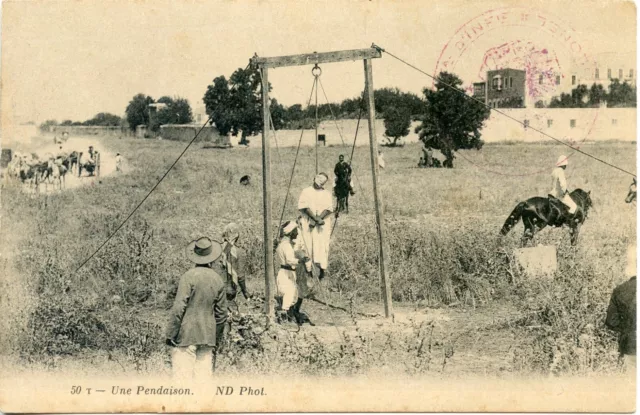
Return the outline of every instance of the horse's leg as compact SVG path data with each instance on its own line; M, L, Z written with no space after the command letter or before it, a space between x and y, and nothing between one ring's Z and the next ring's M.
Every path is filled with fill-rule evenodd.
M581 224L579 223L574 226L570 226L571 244L572 246L576 246L578 242Z
M349 194L348 191L345 197L346 212L348 215L349 211Z
M528 243L528 242L532 240L535 232L534 230L535 226L529 217L523 217L524 232L522 237L521 242L522 247L525 247Z

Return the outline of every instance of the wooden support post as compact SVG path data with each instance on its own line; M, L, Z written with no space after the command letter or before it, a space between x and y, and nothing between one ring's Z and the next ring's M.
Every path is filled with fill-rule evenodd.
M268 89L269 85L268 80L268 70L265 66L261 68L262 89L262 104L263 118L262 141L262 168L263 180L264 244L265 298L265 311L270 322L275 314L275 304L273 295L274 275L272 244L273 239L271 225L271 191L270 168L269 124L269 102Z
M101 154L100 152L96 152L96 167L95 165L96 171L96 177L100 177L100 164Z
M381 290L381 294L384 304L386 318L390 318L393 314L392 305L392 300L390 288L390 282L386 274L388 261L387 258L387 249L385 237L385 232L384 215L381 197L378 190L378 151L377 140L375 132L375 116L374 93L372 69L372 63L370 59L364 59L365 83L365 87L368 98L368 119L370 146L370 154L372 169L373 188L379 246L379 266Z

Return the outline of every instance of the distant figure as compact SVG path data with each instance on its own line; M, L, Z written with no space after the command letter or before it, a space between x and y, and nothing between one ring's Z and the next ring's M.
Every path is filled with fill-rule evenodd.
M432 167L433 165L433 152L431 148L429 147L427 147L427 148L423 150L425 154L425 162L427 167Z
M334 193L337 199L337 203L336 212L346 211L348 214L348 203L349 195L355 195L351 181L352 168L351 168L350 164L344 161L344 155L339 155L339 162L334 166L335 182Z
M246 186L250 185L250 176L248 175L243 175L240 180L240 184Z
M378 164L379 168L384 169L386 164L382 153L379 149L378 152Z
M571 197L567 188L567 183L564 171L567 168L568 160L566 156L560 156L552 173L552 188L550 192L550 195L560 200L566 208L563 213L568 222L572 218L578 207Z
M628 248L625 275L631 279L617 286L612 293L608 309L605 323L607 327L619 334L618 343L619 354L623 364L624 371L635 376L636 370L636 292L637 288L636 277L636 246L633 245Z
M171 353L174 377L190 377L195 374L198 378L211 377L213 370L213 354L222 341L226 321L228 317L225 281L211 266L220 257L222 250L220 244L205 237L203 237L188 244L186 252L187 258L196 265L181 276L173 306L170 312L166 335L166 344L172 347Z
M117 152L115 160L116 164L116 170L117 172L121 172L122 170L122 158L119 152L118 154Z

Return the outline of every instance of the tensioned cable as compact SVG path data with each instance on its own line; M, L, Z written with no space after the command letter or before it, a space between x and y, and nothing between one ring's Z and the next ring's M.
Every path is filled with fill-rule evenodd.
M74 273L78 272L81 268L93 258L115 235L142 205L165 178L194 142L205 127L212 119L213 115L210 115L206 122L202 126L176 159L158 181L132 211L116 229L115 231L111 233L103 243L76 269ZM245 72L251 65L251 62L244 68ZM211 114L213 114L212 110Z
M142 205L165 178L197 138L202 131L211 120L213 116L210 116L193 138L187 145L180 154L154 186L149 191L145 196L130 213L121 223L93 253L76 269L74 273L78 272L81 268L93 258L115 235Z
M374 45L375 48L385 53L399 61L423 74L460 93L467 98L475 101L479 103L493 111L498 113L524 126L526 125L521 121L513 117L498 109L491 107L484 102L476 98L469 95L455 87L439 80L433 76L413 65L378 46ZM599 158L583 151L534 127L527 125L526 127L539 133L555 141L572 149L577 152L582 154L602 163L634 177L636 177L636 175L624 169Z

